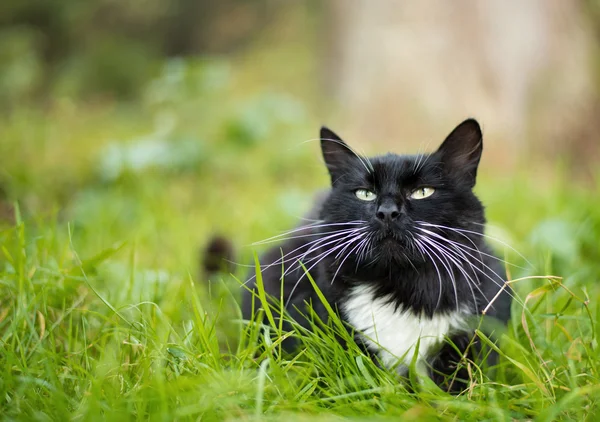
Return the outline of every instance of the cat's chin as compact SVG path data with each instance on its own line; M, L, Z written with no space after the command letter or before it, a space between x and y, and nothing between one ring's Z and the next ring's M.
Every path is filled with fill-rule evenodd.
M376 248L376 255L379 256L378 263L393 263L404 266L406 264L410 264L415 261L416 258L412 256L411 249L406 241L400 240L392 236L385 236L378 242L378 246ZM420 257L416 257L418 262Z

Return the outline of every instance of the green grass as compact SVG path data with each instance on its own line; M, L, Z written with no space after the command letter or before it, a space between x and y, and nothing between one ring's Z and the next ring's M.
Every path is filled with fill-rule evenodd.
M279 330L271 328L266 338L257 327L271 318L265 313L249 324L242 324L236 303L245 269L239 266L233 274L207 278L199 273L199 249L214 232L231 236L238 248L238 262L251 264L253 249L244 246L289 228L310 205L312 192L328 183L315 143L301 143L314 136L316 122L283 95L248 93L242 101L225 86L218 94L221 107L215 110L211 94L142 105L140 109L104 104L81 108L62 102L46 112L19 108L0 120L0 180L8 195L1 208L15 208L0 225L0 415L7 420L289 420L293 421L382 420L598 420L600 395L598 335L600 328L600 211L597 206L600 188L572 182L565 172L542 176L529 170L508 175L481 168L477 191L487 206L491 234L506 240L530 259L534 269L516 254L496 243L497 250L522 268L510 267L515 289L521 299L513 304L513 319L500 339L501 361L492 380L472 365L473 387L459 397L450 396L427 382L415 383L413 392L392 373L377 367L354 346L344 349L333 338L341 329L336 321L308 332L295 328L303 343L302 353L294 358L281 355ZM112 139L131 145L143 137L159 137L151 127L165 115L178 116L166 139L174 152L189 140L202 147L193 160L129 172L107 179L100 164ZM535 276L560 275L560 280Z

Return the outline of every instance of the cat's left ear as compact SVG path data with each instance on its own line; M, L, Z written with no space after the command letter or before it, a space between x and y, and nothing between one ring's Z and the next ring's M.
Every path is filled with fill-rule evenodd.
M336 134L328 128L323 125L320 130L321 149L325 163L331 176L332 184L333 184L346 172L349 167L356 165L357 156L348 145Z
M483 148L482 133L479 123L474 119L467 119L457 126L447 137L437 151L444 165L449 172L465 180L472 188L475 184L477 171Z

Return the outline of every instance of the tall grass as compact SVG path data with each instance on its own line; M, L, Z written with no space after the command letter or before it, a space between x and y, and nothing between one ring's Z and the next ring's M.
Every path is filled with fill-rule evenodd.
M77 227L50 217L21 217L17 205L15 223L0 232L1 257L0 322L1 343L0 412L5 419L36 420L142 419L163 420L251 420L255 419L334 420L345 418L427 420L595 419L598 413L600 356L597 341L600 311L597 279L577 276L577 271L597 275L597 262L588 261L584 239L574 238L582 255L576 269L568 263L553 264L549 254L541 275L568 268L564 278L532 278L520 269L526 278L513 284L520 299L513 304L513 317L509 329L501 335L498 351L502 357L492 379L471 363L472 384L464 394L453 398L428 381L400 380L394 373L378 367L353 344L345 348L334 338L344 333L335 317L328 325L316 320L311 331L294 324L293 333L281 333L262 297L256 300L266 309L253 321L241 321L235 301L240 288L237 279L225 275L210 282L185 271L161 275L143 268L137 261L139 243L117 244L88 256L80 253ZM287 336L299 337L302 347L297 357L281 353L280 343Z

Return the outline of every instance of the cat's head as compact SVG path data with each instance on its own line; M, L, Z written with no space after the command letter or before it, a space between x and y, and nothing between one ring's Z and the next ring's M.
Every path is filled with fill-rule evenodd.
M433 254L432 247L420 238L428 231L435 232L441 227L451 229L481 231L484 220L483 207L472 191L476 181L477 170L482 151L482 133L478 122L470 118L457 126L434 153L419 155L402 155L390 154L367 158L356 153L340 137L324 126L321 130L321 143L323 156L331 178L332 190L321 211L321 217L330 228L328 232L339 231L336 247L352 241L347 248L339 247L340 255L347 256L353 261L369 261L382 264L393 262L400 264L414 263L427 259L427 254Z

